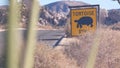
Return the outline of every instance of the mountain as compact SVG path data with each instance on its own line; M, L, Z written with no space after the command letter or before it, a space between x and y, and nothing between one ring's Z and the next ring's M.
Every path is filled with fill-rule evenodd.
M68 13L69 11L69 6L77 6L86 5L88 4L80 1L59 1L57 2L51 3L47 5L45 5L45 8L47 8L47 10L57 12L61 12Z
M56 1L58 2L51 3L47 5L43 6L43 8L42 8L40 17L39 22L40 25L44 25L48 24L54 26L64 26L66 24L70 10L69 6L78 6L87 5L89 4L79 1Z
M42 6L40 15L38 25L43 26L47 25L54 26L64 26L66 23L68 19L68 15L70 11L69 6L77 6L86 5L88 4L80 1L56 1L58 2L51 3L47 5ZM30 0L23 0L23 4L22 11L21 16L22 14L21 18L22 16L21 23L23 23L23 24L28 22L29 11L27 9L31 8L25 5L29 5L30 4ZM6 5L2 6L0 6L0 24L2 24L6 23L7 19L7 11L9 10L5 9L9 7Z

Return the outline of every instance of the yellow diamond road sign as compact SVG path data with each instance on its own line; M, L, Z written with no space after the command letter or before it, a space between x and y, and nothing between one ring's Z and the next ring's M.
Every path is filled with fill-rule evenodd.
M72 36L76 36L86 32L87 31L95 31L96 30L97 22L97 9L95 8L86 8L82 9L71 9L71 34Z

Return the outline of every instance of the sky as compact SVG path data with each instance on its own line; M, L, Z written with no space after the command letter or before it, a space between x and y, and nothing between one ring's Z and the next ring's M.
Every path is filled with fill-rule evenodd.
M119 9L120 7L120 6L117 1L107 0L75 0L77 1L81 1L87 3L95 5L93 4L99 4L101 8L110 9ZM58 1L62 1L60 0L39 0L41 5L49 4L50 3ZM8 0L0 0L0 5L4 5L8 4Z

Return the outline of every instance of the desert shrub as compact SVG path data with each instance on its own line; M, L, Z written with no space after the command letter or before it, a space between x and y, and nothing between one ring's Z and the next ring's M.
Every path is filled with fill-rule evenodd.
M67 56L71 58L76 60L77 61L77 65L81 68L85 68L87 61L87 57L88 59L89 52L91 48L92 43L94 36L91 36L94 34L88 33L89 34L85 34L85 35L73 38L69 38L69 41L66 41L65 46L64 44L65 48L65 52L64 50L65 54L67 54Z

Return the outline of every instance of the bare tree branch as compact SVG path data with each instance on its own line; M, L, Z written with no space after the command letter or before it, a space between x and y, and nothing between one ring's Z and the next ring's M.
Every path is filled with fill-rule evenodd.
M114 1L118 1L119 5L120 4L120 0L111 0Z

